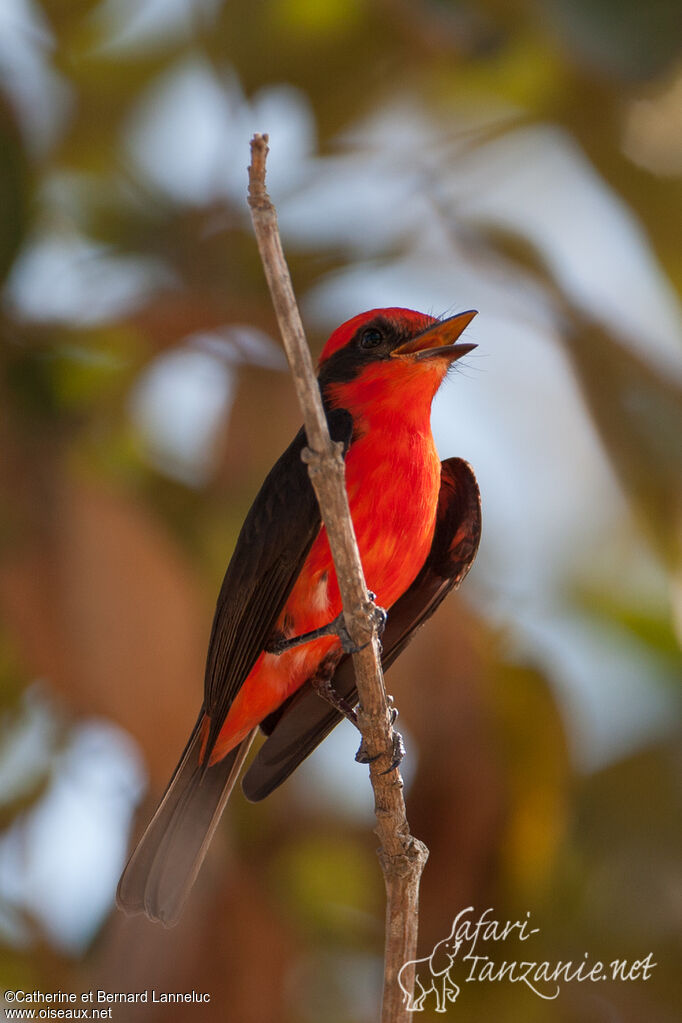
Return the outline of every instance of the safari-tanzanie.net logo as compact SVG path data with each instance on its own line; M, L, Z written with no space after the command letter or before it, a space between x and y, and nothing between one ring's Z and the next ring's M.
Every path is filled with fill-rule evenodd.
M549 961L533 954L535 947L526 945L540 930L531 926L529 911L523 920L501 922L493 919L493 908L486 909L476 919L474 907L470 906L460 911L454 919L449 935L435 945L430 955L404 963L397 976L407 1010L415 1013L430 1008L442 1013L459 998L465 985L478 982L524 984L533 995L545 1000L557 999L564 983L582 983L647 981L656 965L651 952L637 960L616 959L604 963L585 952L579 959ZM411 994L410 975L414 970L414 990Z

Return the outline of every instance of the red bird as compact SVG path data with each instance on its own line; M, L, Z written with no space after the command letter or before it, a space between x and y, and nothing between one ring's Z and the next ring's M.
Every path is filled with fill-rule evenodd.
M177 920L258 726L268 735L241 784L249 800L260 800L283 781L343 717L338 705L357 703L352 664L334 622L343 610L325 529L301 454L307 440L302 429L269 473L243 525L219 594L208 652L203 705L184 752L160 804L125 869L118 887L118 904L128 912L143 912L169 926ZM448 592L463 579L475 555L480 534L480 500L475 478L467 463L455 457L440 463L430 429L431 403L451 364L476 346L455 343L476 313L466 312L442 321L405 308L374 309L353 318L334 331L321 354L318 378L332 437L345 445L346 487L366 579L380 606L389 610L381 660L387 669ZM296 638L326 627L326 634L299 644ZM337 697L333 705L320 697L330 682Z

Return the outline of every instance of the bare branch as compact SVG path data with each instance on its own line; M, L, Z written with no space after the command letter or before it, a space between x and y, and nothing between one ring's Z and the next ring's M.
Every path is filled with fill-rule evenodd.
M374 606L368 595L348 503L341 446L333 443L329 435L322 402L278 232L276 212L264 185L268 136L256 134L252 140L248 197L256 238L303 415L309 445L304 454L327 531L341 594L346 627L356 647L366 644L353 658L360 704L357 715L367 751L377 758L370 764L370 776L374 792L379 854L387 891L385 965L381 1023L404 1023L412 1017L407 1011L397 979L401 964L416 957L419 881L429 850L410 834L403 795L403 783L398 768L382 774L393 758L393 732L381 668L380 649L373 614Z

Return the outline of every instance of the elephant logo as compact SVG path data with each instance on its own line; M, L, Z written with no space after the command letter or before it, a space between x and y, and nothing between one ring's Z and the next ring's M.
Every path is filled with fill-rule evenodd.
M454 921L450 935L436 944L430 956L405 962L398 973L398 982L403 992L405 1006L409 1012L420 1012L424 1010L424 1004L430 994L435 994L436 1012L446 1012L448 1002L454 1002L460 993L460 988L452 979L450 972L462 944L461 940L456 940L454 936L457 921ZM405 982L409 969L414 967L414 994L411 993Z

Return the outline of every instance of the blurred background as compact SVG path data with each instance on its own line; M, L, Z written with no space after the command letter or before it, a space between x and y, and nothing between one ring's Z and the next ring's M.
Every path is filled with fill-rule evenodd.
M358 738L340 727L296 776L262 805L233 798L180 925L171 932L114 911L112 896L128 850L161 793L196 715L215 596L244 514L269 467L300 425L244 200L249 138L254 130L270 132L269 185L314 353L337 324L367 307L401 304L439 315L478 308L467 338L479 345L438 394L432 422L441 455L462 455L474 465L483 495L484 537L473 572L388 675L408 749L405 771L410 824L432 851L423 880L420 954L427 954L462 907L493 908L498 920L532 918L538 960L655 959L649 982L564 985L557 1001L543 1001L522 984L467 984L451 1014L472 1021L672 1021L680 1018L680 973L673 966L682 913L679 726L682 616L681 386L682 68L677 0L262 0L4 0L0 7L0 693L0 986L30 990L207 991L210 1005L114 1007L115 1020L362 1022L378 1017L384 906L367 772L352 761ZM498 959L529 957L509 943L494 950Z

